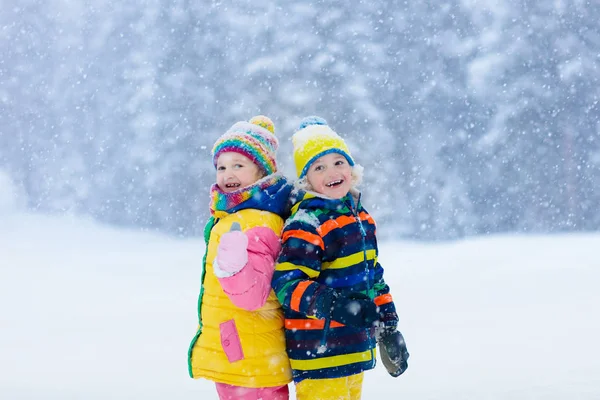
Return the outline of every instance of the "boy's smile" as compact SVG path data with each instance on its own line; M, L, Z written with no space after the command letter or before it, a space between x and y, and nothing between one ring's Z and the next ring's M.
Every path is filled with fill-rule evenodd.
M217 185L222 191L228 193L236 191L247 186L251 185L261 178L263 174L260 168L249 158L241 154L234 152L224 152L217 158Z
M352 168L345 157L338 153L329 153L319 158L312 163L307 173L306 177L307 181L315 192L322 194L330 198L339 199L345 196L349 191L352 186Z

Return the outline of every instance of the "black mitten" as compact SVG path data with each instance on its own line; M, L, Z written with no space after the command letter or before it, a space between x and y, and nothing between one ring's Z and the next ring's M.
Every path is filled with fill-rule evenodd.
M382 332L379 341L379 348L381 359L389 374L393 377L399 377L408 367L407 361L409 356L403 336L399 331L394 330L392 331L386 331Z
M359 328L369 328L373 327L374 322L379 319L379 313L376 305L372 299L365 295L358 293L354 293L344 296L335 296L332 302L331 309L331 319L343 324Z

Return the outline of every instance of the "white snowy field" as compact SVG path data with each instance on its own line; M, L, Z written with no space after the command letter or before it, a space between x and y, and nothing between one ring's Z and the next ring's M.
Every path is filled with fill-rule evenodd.
M188 379L186 358L188 346L196 328L196 305L203 248L202 240L178 240L159 235L111 228L80 218L16 214L0 216L0 399L217 399L212 382ZM600 233L548 236L499 236L439 244L385 243L380 246L381 259L401 317L401 327L411 353L408 371L398 379L390 378L381 365L366 374L363 399L600 399L600 290Z

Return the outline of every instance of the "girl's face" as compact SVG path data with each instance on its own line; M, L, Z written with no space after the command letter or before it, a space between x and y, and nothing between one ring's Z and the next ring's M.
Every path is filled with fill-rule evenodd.
M219 155L216 168L216 183L221 190L226 193L233 192L250 185L254 183L263 176L261 169L249 158L241 154L234 152L226 152Z
M343 155L336 153L329 153L319 158L311 164L306 176L307 181L315 192L325 195L330 198L339 199L343 197L348 193L352 186L352 169L347 160Z

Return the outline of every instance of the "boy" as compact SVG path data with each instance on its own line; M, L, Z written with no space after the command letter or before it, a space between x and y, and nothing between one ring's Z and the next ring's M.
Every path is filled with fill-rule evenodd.
M278 258L272 285L284 309L286 346L292 369L298 400L311 399L360 399L364 372L375 367L375 343L379 341L382 360L391 376L399 376L407 367L408 353L401 334L396 330L398 319L389 289L383 278L383 269L377 260L378 255L375 222L361 205L360 194L355 186L359 181L362 168L356 165L344 140L332 130L321 117L309 117L304 119L293 137L295 163L299 189L291 217L287 221L282 234L282 250Z

